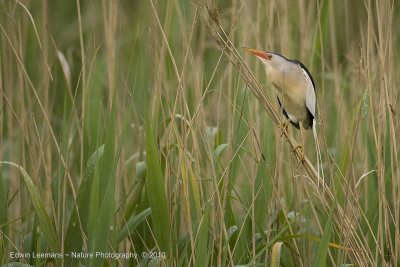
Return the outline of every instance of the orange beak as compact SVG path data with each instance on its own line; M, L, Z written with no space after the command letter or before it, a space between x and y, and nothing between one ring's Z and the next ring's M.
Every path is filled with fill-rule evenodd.
M242 48L247 52L251 53L261 58L263 58L269 60L272 58L272 55L265 52L252 49L251 49L244 47Z

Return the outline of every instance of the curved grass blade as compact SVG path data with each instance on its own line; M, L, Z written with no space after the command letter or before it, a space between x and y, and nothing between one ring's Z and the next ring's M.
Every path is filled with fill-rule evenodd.
M134 216L131 216L127 223L126 224L120 231L117 235L117 243L121 242L124 239L131 233L135 230L135 228L151 214L151 208L147 208L147 209L138 214Z
M288 242L283 242L279 241L274 244L271 255L271 267L279 267L280 265L281 258L282 246L283 245L289 249L292 254L291 253L292 257L294 255L301 259L301 257L296 251L296 249L291 246Z
M19 169L32 201L39 223L39 227L40 227L49 246L50 250L54 252L58 252L59 248L56 233L53 225L48 214L47 213L44 207L44 205L37 190L30 177L27 173L23 167L15 163L6 161L1 161L0 164L5 164L13 166Z
M279 267L280 265L280 261L281 251L283 243L284 242L276 242L273 247L271 255L271 267Z
M255 261L261 257L267 249L279 239L281 235L282 235L288 230L290 226L293 222L290 223L285 225L268 243L263 246L251 260L251 261L247 263L247 266L251 266L255 264Z
M317 237L310 235L301 234L297 235L291 235L283 237L278 239L279 241L283 241L295 238L304 238L315 241L320 242L321 242L321 239ZM351 248L342 246L338 244L331 242L330 243L329 241L328 246L343 250L354 251L361 251Z

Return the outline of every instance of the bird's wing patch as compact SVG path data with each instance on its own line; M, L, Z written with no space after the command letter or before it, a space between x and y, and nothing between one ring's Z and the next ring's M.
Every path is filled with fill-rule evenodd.
M289 118L290 123L298 129L300 129L299 126L299 124L293 121L290 117L290 116L282 106L280 100L278 96L277 95L277 99L280 107L281 108L284 115L288 120Z
M301 68L302 71L306 82L306 106L309 111L313 117L314 119L315 115L316 99L316 98L314 85L312 80L307 72L304 68Z

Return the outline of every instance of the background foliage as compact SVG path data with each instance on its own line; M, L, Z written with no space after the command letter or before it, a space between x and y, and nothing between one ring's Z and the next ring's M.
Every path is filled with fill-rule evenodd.
M238 50L242 46L278 52L288 57L301 60L311 72L316 83L318 134L322 156L318 166L315 144L310 131L306 134L305 152L336 197L335 204L328 208L322 204L325 198L324 190L310 180L302 166L298 165L279 129L266 114L231 64L223 57L201 21L212 23L203 5L186 0L103 1L39 1L1 0L0 5L0 141L0 264L15 262L32 265L67 266L137 266L230 266L234 265L303 266L400 266L400 248L399 89L400 83L400 7L398 1L335 1L331 0L239 1L208 1L209 6L218 9L219 22ZM137 252L137 259L79 259L68 256L73 252L97 252ZM276 97L261 65L253 56L243 54L244 60L252 69L274 103ZM62 259L10 258L10 252L35 252L62 253ZM347 220L334 217L338 208L344 209ZM353 239L344 234L343 229L353 229ZM292 127L292 135L300 141L299 133Z

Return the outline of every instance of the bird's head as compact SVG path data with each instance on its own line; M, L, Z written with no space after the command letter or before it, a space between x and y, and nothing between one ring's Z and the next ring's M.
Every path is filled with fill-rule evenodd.
M245 51L255 55L260 59L267 68L267 71L269 68L276 69L280 67L285 66L287 60L282 56L276 53L265 51L267 52L247 48L243 47Z

